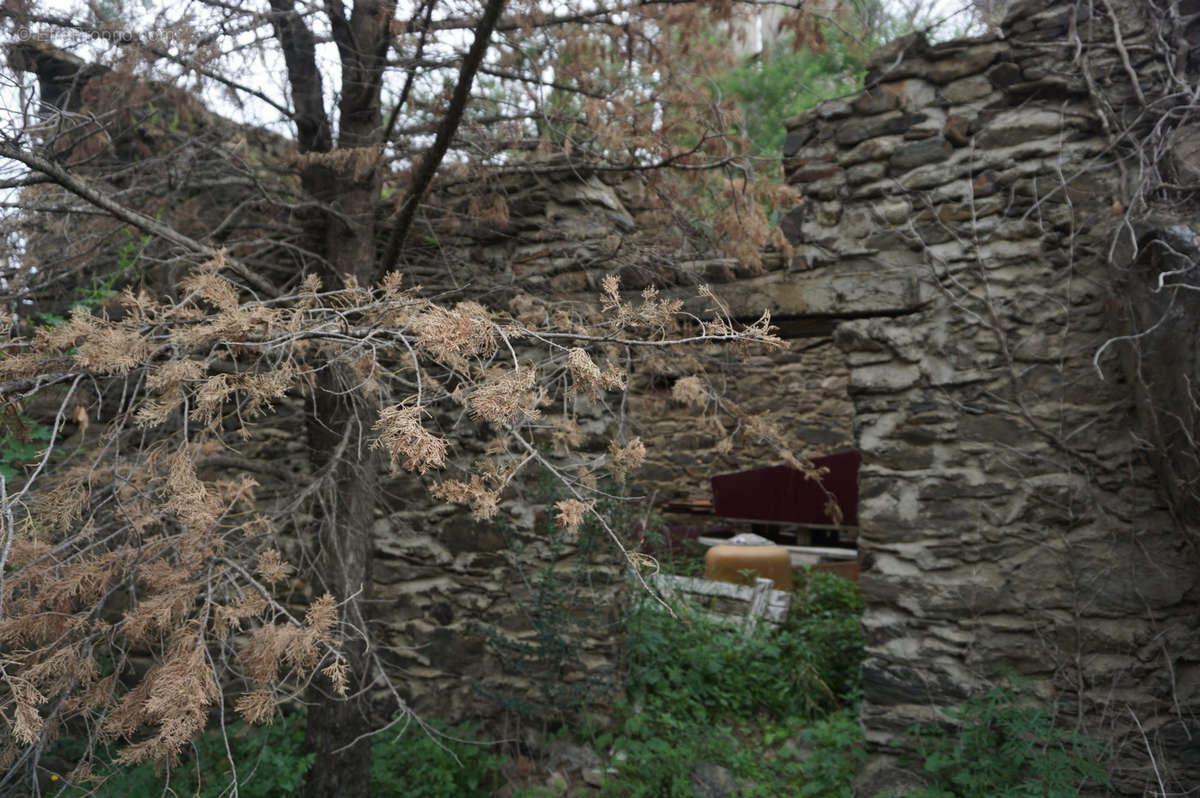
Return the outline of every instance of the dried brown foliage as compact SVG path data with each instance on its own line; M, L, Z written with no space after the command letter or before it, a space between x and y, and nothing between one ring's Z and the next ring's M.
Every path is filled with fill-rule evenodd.
M722 321L715 337L649 291L636 306L622 301L615 281L606 281L605 308L594 325L573 321L571 330L528 327L474 303L414 308L411 293L397 292L392 279L377 287L298 293L268 305L232 294L207 265L185 281L189 292L182 302L157 304L127 294L120 323L80 311L62 326L7 340L0 363L5 373L63 374L55 398L71 408L83 380L102 380L100 395L123 397L116 409L90 408L105 430L87 435L85 459L61 465L59 449L46 451L46 468L23 484L8 484L10 513L0 620L0 701L9 734L0 755L11 761L82 717L103 739L123 742L122 760L172 759L207 722L211 707L227 697L236 713L255 724L269 720L276 707L315 675L344 695L350 673L338 645L346 633L335 596L305 598L302 619L290 590L295 569L283 552L296 546L278 535L298 503L265 505L256 498L257 481L243 469L222 467L224 453L255 437L258 424L274 412L310 401L314 375L331 363L368 361L375 379L343 386L384 401L369 425L394 466L419 473L444 470L454 459L453 442L430 425L461 402L499 435L484 461L465 464L467 479L442 479L431 490L438 499L468 505L478 521L496 516L503 491L521 469L539 463L565 478L577 496L556 505L557 524L573 531L594 511L586 496L605 467L621 481L645 460L642 440L611 441L607 465L570 454L583 440L571 413L543 420L543 407L562 407L564 397L596 401L627 388L623 370L597 366L593 355L609 361L614 341L627 352L725 341L771 343L765 324L741 333ZM502 337L520 342L510 366L493 365ZM554 443L561 453L553 464L539 452L540 442ZM370 322L382 318L407 318L407 327L380 327ZM301 492L317 493L323 476L314 472Z
M118 741L128 762L174 757L219 706L259 723L303 691L354 697L377 677L402 705L383 664L366 656L362 574L341 581L336 563L348 534L369 549L369 524L346 524L377 467L370 448L386 451L393 468L435 476L434 496L469 506L476 520L492 519L523 470L549 468L573 495L556 508L558 523L573 529L592 513L595 486L607 473L624 481L646 458L642 441L625 433L619 395L664 352L705 345L772 346L770 319L739 326L706 288L714 312L704 318L682 313L682 301L652 285L631 301L614 275L604 280L598 307L563 307L542 296L518 296L505 314L481 301L489 286L449 291L481 276L478 263L404 263L405 245L427 221L438 236L474 223L507 230L518 210L497 182L508 174L639 174L647 229L678 218L677 206L706 207L710 233L681 224L646 247L688 250L718 244L755 271L764 246L783 247L760 209L773 181L754 178L732 100L714 95L712 78L733 56L712 32L742 13L734 3L619 5L509 3L491 20L449 9L398 9L350 4L354 42L336 4L321 11L282 2L267 16L256 7L202 3L182 18L168 7L139 36L87 66L78 96L59 97L60 109L12 108L13 129L0 131L0 156L31 170L5 231L17 245L1 274L19 324L0 343L0 404L6 424L34 405L53 435L43 455L0 495L0 727L0 764L33 773L42 749L65 728L87 728L94 742ZM95 7L71 16L25 2L3 12L42 39L52 32L94 33ZM337 113L323 107L322 61L303 62L305 36L326 25L342 59ZM615 420L607 457L589 457L577 408L586 404ZM311 456L299 472L273 456L272 422L303 438ZM286 63L289 92L252 84L240 73L259 64L263 49ZM216 117L180 85L233 98L232 107L259 109L240 125ZM494 83L473 85L462 43L478 33L487 56L474 62ZM706 424L721 425L731 408L698 383ZM127 290L68 312L72 299L103 284ZM17 44L14 60L50 58L73 61L39 44ZM392 270L397 263L439 281L425 292ZM493 435L484 456L472 457L458 440ZM262 109L291 128L288 138L259 126ZM62 323L31 325L32 310L62 314ZM442 202L464 184L471 187L462 203ZM753 426L731 416L729 437Z

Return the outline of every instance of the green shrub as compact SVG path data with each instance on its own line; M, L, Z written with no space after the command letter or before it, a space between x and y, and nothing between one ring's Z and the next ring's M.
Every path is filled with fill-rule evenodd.
M428 731L412 725L401 735L386 732L376 736L372 750L371 794L377 798L442 798L449 795L458 798L487 798L498 784L499 768L504 758L485 743L476 742L477 729L466 725L445 729L435 726Z
M372 742L371 793L379 798L486 798L497 785L503 757L486 745L473 742L476 731L467 725L447 729L434 723L428 731L412 724L404 733L379 733ZM272 724L260 727L238 722L227 726L226 736L237 769L238 795L244 798L288 798L301 795L305 778L315 756L304 752L305 721L303 713L293 712L276 719ZM171 770L149 766L121 767L111 763L99 770L105 777L101 784L63 785L56 794L60 798L83 798L90 795L153 798L173 794L198 798L221 798L229 795L233 774L220 731L203 734L192 744L190 754ZM79 742L64 739L57 753L68 756Z
M795 611L779 629L761 623L751 635L718 623L686 606L677 608L675 618L647 600L631 609L626 630L626 685L629 702L617 732L595 739L596 748L617 753L618 775L605 784L602 795L636 798L673 798L693 795L692 775L698 762L707 762L727 768L740 783L739 795L778 798L849 795L849 783L862 757L861 734L851 709L860 691L859 669L863 647L860 623L862 601L855 584L828 573L806 573L796 589ZM849 705L851 710L826 717L831 711ZM799 740L813 751L805 758Z
M854 583L828 573L807 573L796 593L796 611L780 629L762 623L748 636L681 606L673 618L652 602L644 602L631 612L626 636L627 682L630 695L643 704L643 711L685 716L701 723L720 718L816 718L837 707L840 701L854 702L859 691L863 643L861 629L862 600Z
M785 137L784 120L809 108L823 100L855 91L861 84L866 54L850 37L841 35L832 25L824 31L828 45L819 52L806 48L791 53L788 41L775 52L747 60L721 77L718 82L722 94L736 96L740 103L751 155L778 159Z
M829 690L844 703L855 704L861 691L861 664L866 654L861 622L864 603L856 583L831 573L806 570L794 591L793 612L787 628L797 639L797 644Z
M994 798L1064 798L1077 795L1087 785L1109 786L1108 774L1099 762L1099 745L1076 730L1058 725L1056 715L1037 698L1013 687L994 687L981 696L947 713L956 723L952 728L916 727L911 730L925 771L931 781L928 788L915 795L919 798L948 798L954 796L987 796Z
M863 733L856 716L843 710L813 724L803 732L802 739L812 750L800 765L797 782L800 786L800 795L806 798L851 798L853 778L867 758L863 745Z
M620 754L618 775L604 784L600 798L690 798L693 794L693 774L697 763L707 762L728 768L739 783L738 797L745 798L851 798L851 783L866 756L862 746L862 733L856 718L843 710L811 723L794 718L774 723L750 723L737 726L724 725L678 724L665 728L652 721L643 726L643 736L618 737L612 749ZM627 724L624 731L637 731Z
M648 605L637 610L631 622L626 642L629 692L644 713L677 717L701 724L720 718L750 718L760 714L773 718L814 715L828 702L829 695L811 667L797 651L797 642L791 634L768 631L763 624L754 634L743 637L737 630L727 628L683 607L677 609L677 618Z
M725 751L733 751L733 743L726 729L706 729L696 724L678 724L668 718L662 726L639 728L637 724L626 725L624 736L618 738L612 749L619 761L617 776L606 781L600 792L601 798L691 798L693 791L691 774L696 763L702 761L712 754L720 761L722 752L714 749L723 741L726 745Z
M258 727L239 722L228 725L224 738L218 730L206 733L194 741L190 753L179 766L166 770L147 765L136 767L120 767L112 763L98 770L107 777L99 787L66 785L57 794L62 798L80 798L90 794L120 796L124 798L159 798L168 784L177 795L211 798L228 795L233 773L225 747L227 739L237 770L238 794L244 798L287 798L300 795L305 777L315 756L303 753L304 733L304 715L291 712L267 726Z

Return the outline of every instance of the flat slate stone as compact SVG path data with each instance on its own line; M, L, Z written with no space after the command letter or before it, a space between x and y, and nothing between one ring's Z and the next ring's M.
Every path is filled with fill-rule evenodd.
M902 173L927 164L940 162L946 160L953 151L952 147L943 137L937 136L921 140L899 149L891 156L889 163L892 173Z
M844 146L849 146L875 137L902 133L910 127L916 120L913 115L903 113L898 111L861 119L852 119L840 126L835 135L835 141Z
M1005 51L1007 45L998 42L965 49L951 57L931 62L924 71L925 77L936 83L946 83L983 71Z
M796 154L812 137L815 131L812 127L802 127L789 132L784 142L782 154L784 158L789 158Z
M1021 70L1015 63L1005 61L996 64L987 70L986 74L992 85L998 88L1004 88L1023 81Z
M988 96L993 90L993 85L987 76L977 74L960 79L945 86L941 92L943 99L950 104L957 104L966 103Z
M901 136L886 136L865 140L850 150L844 152L837 158L838 162L844 166L848 166L865 162L882 160L890 156L904 142Z
M853 112L853 110L848 102L841 100L828 100L817 105L814 109L819 118L825 120L835 120L849 117Z
M1009 147L1028 142L1058 135L1064 124L1063 116L1059 112L1045 109L1030 108L1007 111L997 115L984 125L976 136L977 147L986 148Z
M815 164L798 168L788 174L788 184L808 183L832 177L839 173L842 169L836 164L830 164Z
M867 162L850 167L846 172L846 180L849 185L855 186L877 180L885 176L887 169L886 165L880 162Z
M930 105L936 100L937 90L933 83L918 77L909 77L907 78L893 80L880 84L880 87L896 96L901 108L907 110L918 110Z
M874 115L897 109L900 99L892 92L877 87L869 90L860 95L852 104L855 112L864 115Z
M970 140L970 121L959 115L951 114L947 118L943 131L943 134L948 141L955 146L966 146Z

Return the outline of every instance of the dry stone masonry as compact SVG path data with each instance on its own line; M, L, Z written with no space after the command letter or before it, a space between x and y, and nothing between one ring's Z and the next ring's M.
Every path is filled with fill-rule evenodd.
M381 515L376 522L376 546L373 576L381 626L378 635L399 675L413 708L430 716L457 721L528 713L540 719L586 710L615 688L617 625L624 574L606 538L595 535L582 539L555 531L546 505L528 494L508 500L502 508L507 520L501 523L475 523L456 506L435 504L416 480L399 476L388 488L404 499L395 511Z
M1175 270L1194 285L1197 232L1192 195L1176 192L1169 213L1151 198L1132 212L1131 199L1147 181L1137 148L1115 131L1182 125L1161 108L1170 69L1195 69L1196 8L1176 3L1177 62L1161 59L1162 19L1143 3L1018 3L998 34L931 45L919 34L897 40L876 53L862 94L822 104L789 122L784 173L805 200L781 217L795 255L768 254L761 272L725 259L645 244L641 232L663 229L639 182L586 174L504 178L505 223L441 234L441 246L468 250L500 286L572 299L595 293L601 275L618 271L627 290L653 285L688 299L699 281L713 283L734 314L751 320L767 307L790 341L786 352L700 364L725 378L721 390L756 411L772 409L796 451L814 456L855 444L863 453L859 537L868 649L862 721L875 756L861 784L864 794L902 789L919 777L897 770L891 745L912 723L945 722L940 711L1013 673L1028 677L1064 718L1101 739L1119 793L1138 795L1162 777L1169 789L1200 784L1200 581L1195 514L1173 485L1195 483L1195 450L1174 445L1200 435L1187 387L1200 381L1196 350L1197 291L1155 291L1159 274ZM497 539L491 552L481 528L453 552L444 541L464 536L462 516L428 517L413 506L388 520L406 530L382 545L401 568L379 592L396 596L396 648L415 647L406 658L416 695L466 705L476 693L462 678L530 687L465 631L470 607L530 638L507 587L519 581ZM696 364L666 363L641 378L628 419L651 456L639 479L657 501L702 493L711 474L766 464L769 451L719 449L719 440L668 400L670 383ZM607 669L613 641L600 633L585 645L596 673ZM1200 168L1180 145L1173 181L1194 184ZM587 432L600 452L609 433L599 425ZM424 645L442 629L446 652Z
M904 37L875 53L863 94L824 103L791 121L784 153L787 179L806 196L782 221L797 255L786 278L823 303L818 313L844 317L835 334L848 366L854 438L865 459L860 479L860 548L868 653L864 671L863 723L877 756L861 786L869 793L907 783L890 765L888 744L912 724L939 721L939 711L1011 671L1034 679L1039 693L1056 701L1064 719L1102 738L1119 791L1133 795L1157 786L1156 768L1167 784L1181 789L1200 783L1200 564L1196 549L1197 518L1171 502L1143 409L1196 375L1195 292L1182 289L1131 319L1123 303L1171 268L1154 261L1152 241L1173 241L1179 274L1195 283L1196 201L1176 198L1190 215L1127 214L1131 183L1147 179L1126 143L1113 138L1112 121L1149 127L1155 107L1139 104L1138 93L1156 98L1166 69L1153 44L1164 32L1148 3L1018 3L997 35L930 45L920 33ZM1182 436L1197 431L1194 406L1183 400L1173 422ZM1180 453L1173 478L1194 483L1197 472ZM1163 347L1175 353L1173 362L1145 379ZM1195 16L1173 20L1173 35L1196 29ZM1111 338L1150 330L1152 334L1107 344Z
M735 316L752 320L768 308L790 342L787 350L745 358L716 351L694 363L665 362L638 373L626 431L643 436L650 456L640 483L658 501L703 493L712 473L770 464L767 450L722 448L720 436L668 401L672 380L700 370L722 378L717 388L751 412L771 410L795 451L815 456L853 445L863 451L859 504L861 584L867 601L863 720L875 757L861 785L865 793L901 789L910 776L894 768L889 745L912 723L942 721L940 711L1013 671L1025 676L1073 722L1101 739L1121 793L1200 785L1200 509L1196 507L1200 310L1196 265L1200 244L1194 193L1200 181L1200 135L1194 122L1171 109L1169 86L1182 75L1195 82L1200 4L1192 0L1064 2L1018 2L997 34L930 45L920 33L898 39L875 54L863 93L822 104L791 121L783 155L786 180L805 196L780 222L795 254L765 253L762 270L689 248L635 177L592 174L548 161L478 179L448 175L429 204L410 274L425 284L483 287L484 300L503 307L521 295L594 300L600 276L617 271L629 291L653 285L694 298L696 283L710 282ZM449 720L497 709L586 699L587 689L611 691L619 600L626 579L610 548L546 535L545 498L529 488L506 501L506 526L473 523L458 508L436 504L416 476L388 481L376 521L375 589L382 639L416 709ZM539 636L539 612L551 612L567 628L575 649L556 659ZM584 410L585 451L604 452L612 431ZM295 435L283 428L273 434L303 463ZM568 601L546 607L555 586L566 586Z
M610 696L618 657L618 619L625 580L612 547L592 541L548 541L547 500L522 482L502 508L503 527L473 522L459 507L437 504L419 478L402 475L388 486L395 508L377 519L375 585L384 635L416 710L455 720L544 705L556 679L565 683L563 701L586 701L588 693ZM479 279L480 274L453 272L464 263L476 264L491 289L485 301L534 313L521 297L548 297L595 307L601 277L615 272L632 297L651 284L693 299L699 282L723 282L740 306L759 302L757 316L768 303L762 297L736 298L741 286L755 284L734 260L692 250L650 206L642 180L554 169L554 162L489 179L482 200L477 183L444 186L433 201L435 211L421 256L411 270L422 282ZM722 434L670 399L674 380L700 372L711 376L715 390L753 415L770 413L793 450L811 456L849 447L852 414L844 355L833 342L830 324L807 325L782 351L748 354L715 347L697 358L661 357L639 367L625 413L625 436L640 435L647 443L647 462L634 476L638 491L660 504L673 498L706 496L712 474L776 463L778 453L765 446L720 447ZM575 448L589 457L603 457L616 431L599 408L581 397L575 409L583 441ZM771 252L764 258L769 275L786 275L781 255ZM572 593L566 606L551 609L542 604L556 589ZM564 624L562 641L546 640L546 627ZM556 658L547 651L559 642L575 647ZM481 425L476 441L481 452L490 434ZM696 524L694 517L668 517L670 523Z
M377 518L374 576L383 634L415 709L452 721L544 706L562 681L561 708L595 695L610 696L619 655L617 620L626 583L612 548L593 541L547 540L547 499L523 482L502 508L503 525L474 523L460 507L438 504L417 477L399 476L387 486L395 508ZM601 278L615 272L632 297L650 284L694 300L700 282L722 283L739 312L757 302L756 318L769 303L763 296L740 296L758 283L735 261L695 249L648 200L642 179L599 175L542 161L528 170L490 176L484 183L448 181L433 199L430 223L410 272L424 283L486 284L485 302L528 313L540 312L526 298L549 298L595 308ZM767 446L721 447L722 434L670 399L675 379L699 373L711 376L714 389L752 415L770 414L793 450L806 455L824 454L850 446L852 413L844 354L833 342L831 323L809 323L779 351L744 353L716 347L695 358L660 357L638 367L625 412L625 436L640 435L647 444L647 462L634 476L638 491L658 504L677 498L707 496L712 474L776 463L778 454ZM575 409L583 440L575 449L591 457L603 457L616 431L600 409L581 397ZM778 252L764 256L767 275L786 276L784 259ZM571 594L564 607L547 608L543 601L562 588ZM547 640L545 629L561 625L562 640ZM480 453L490 434L481 426L476 437ZM673 524L696 524L693 516L667 517ZM551 648L565 641L575 650L552 655Z

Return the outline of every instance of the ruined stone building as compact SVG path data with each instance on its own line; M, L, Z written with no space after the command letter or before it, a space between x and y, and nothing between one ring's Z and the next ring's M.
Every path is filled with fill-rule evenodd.
M904 782L890 766L889 743L912 724L938 720L940 710L1013 673L1030 679L1063 715L1102 740L1118 789L1138 795L1162 773L1180 787L1200 783L1200 558L1197 553L1198 318L1195 123L1179 106L1194 83L1200 22L1183 3L1177 17L1143 4L1016 3L996 35L931 45L917 33L877 52L862 95L826 102L789 122L784 172L806 199L781 217L794 254L769 261L766 275L743 276L715 261L675 262L669 276L625 263L626 286L709 281L737 315L752 320L766 307L790 341L786 352L726 365L731 397L772 406L798 450L816 455L851 445L861 450L859 554L868 645L862 718L875 758L863 790L895 789ZM703 491L710 474L761 464L762 452L717 453L716 441L650 390L634 417L654 453L643 481L664 498ZM566 255L517 235L488 249L513 275L569 297L594 288L620 257ZM531 232L566 214L566 195L596 224L591 241L603 242L603 225L623 234L636 226L637 190L592 179L580 187L553 187L543 214L526 220Z
M861 784L866 792L903 789L888 744L912 724L939 720L939 711L1012 674L1027 678L1063 717L1101 740L1119 791L1136 796L1163 778L1170 788L1200 785L1200 314L1199 127L1193 110L1200 60L1200 4L1193 2L1017 2L994 35L931 44L918 32L876 52L862 94L826 102L789 121L783 161L787 181L804 195L803 203L779 210L792 253L767 253L765 274L751 275L719 256L638 245L646 187L637 179L547 169L498 178L489 185L505 198L505 220L448 228L421 267L435 275L445 252L466 253L492 284L570 301L596 292L600 276L617 271L630 291L652 284L694 302L694 285L707 281L737 317L753 320L767 308L789 342L782 352L713 362L729 396L756 410L772 410L796 450L813 456L851 447L862 451L858 541L867 639L862 720L875 757ZM556 550L537 536L537 504L513 499L506 531L466 521L450 506L430 506L415 480L396 485L396 501L377 520L376 596L415 708L465 714L480 690L518 694L530 687L526 675L506 671L494 637L532 641L521 573L555 558L587 578L596 598L591 633L561 677L569 684L609 670L615 655L609 608L623 585L619 567L601 551ZM765 464L766 451L722 450L719 435L697 427L667 399L674 373L669 362L646 381L628 416L651 452L639 484L658 501L704 494L711 474ZM469 206L471 186L450 183L437 200L446 208ZM214 223L198 209L195 225Z
M1102 740L1118 790L1139 795L1161 778L1183 788L1200 782L1200 606L1198 408L1200 305L1197 300L1197 127L1187 108L1200 62L1200 9L1193 4L1015 3L997 34L931 45L918 33L877 51L862 94L824 103L791 121L783 155L786 177L806 198L781 218L795 253L756 277L708 261L690 266L744 319L767 309L791 341L787 353L731 365L728 392L738 399L769 398L799 451L819 455L849 444L861 450L859 555L868 645L862 719L876 757L861 786L870 793L904 784L890 764L889 743L912 724L938 720L939 711L1012 674L1025 677L1070 720ZM753 466L762 452L713 452L716 441L650 395L643 421L651 451L675 453L652 462L645 478L664 497L703 490L709 474ZM574 265L568 260L545 279L566 296L592 287L613 262ZM593 213L609 205L597 194Z
M845 356L855 445L862 450L859 544L868 646L862 716L869 741L880 753L897 733L1010 671L1034 679L1043 695L1103 740L1118 789L1133 795L1155 787L1156 768L1182 787L1200 783L1200 646L1196 430L1197 280L1195 121L1177 107L1194 88L1199 25L1194 4L1022 3L1011 8L999 35L930 46L918 33L876 52L863 94L823 104L791 122L784 167L807 200L783 219L800 268L770 289L771 278L733 289L750 304L772 297L776 313L841 317L833 335ZM896 784L879 759L867 787Z

